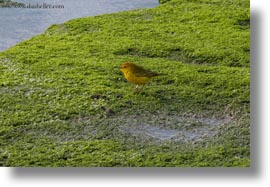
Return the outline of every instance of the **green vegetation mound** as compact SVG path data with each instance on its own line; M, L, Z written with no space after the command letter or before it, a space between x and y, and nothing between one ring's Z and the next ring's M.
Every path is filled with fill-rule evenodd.
M249 0L230 1L220 0L172 0L150 9L141 9L72 20L62 24L52 26L43 33L0 53L0 165L5 166L249 166L250 144L249 138L250 54ZM150 69L168 75L157 78L145 88L141 94L133 95L132 86L126 82L119 69L120 64L126 61L131 61Z

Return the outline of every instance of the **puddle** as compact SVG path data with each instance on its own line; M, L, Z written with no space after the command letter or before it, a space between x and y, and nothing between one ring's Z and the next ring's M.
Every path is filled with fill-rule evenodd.
M144 134L151 137L160 139L161 140L167 140L172 139L177 136L178 132L175 130L161 129L157 127L151 126L143 126L142 128L138 129L130 128L125 130L128 132L132 134L138 134L136 135Z
M123 119L124 125L122 126L122 130L134 136L140 136L153 138L162 141L180 141L184 142L195 141L199 141L205 138L215 136L218 132L220 126L229 122L229 120L227 119L205 118L186 117L177 115L146 115L142 116L131 116L127 117L127 116Z
M207 118L190 117L179 114L169 115L165 113L152 114L146 113L136 115L113 115L109 117L91 116L80 116L79 118L61 119L56 115L54 120L50 121L47 121L37 125L35 131L28 132L29 134L38 136L43 135L50 136L50 138L54 138L60 142L81 140L102 139L110 138L115 139L133 140L144 143L149 142L155 143L168 142L196 142L203 141L216 135L220 132L221 126L225 124L231 123L230 119L218 119L213 117Z

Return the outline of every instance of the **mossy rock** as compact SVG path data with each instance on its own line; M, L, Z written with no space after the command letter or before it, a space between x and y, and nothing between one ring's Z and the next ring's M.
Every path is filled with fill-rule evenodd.
M45 32L0 53L0 166L7 166L180 166L235 166L246 167L250 165L250 51L249 0L230 1L220 0L196 0L188 1L172 0L151 9L141 9L76 19L49 27ZM168 75L158 77L145 87L141 94L133 94L133 86L128 84L119 70L120 63L131 61L144 67ZM171 136L161 136L166 132ZM196 137L192 138L195 132Z

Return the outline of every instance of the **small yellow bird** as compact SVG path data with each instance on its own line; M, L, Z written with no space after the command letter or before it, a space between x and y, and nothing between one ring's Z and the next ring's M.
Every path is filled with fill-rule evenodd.
M120 67L120 69L123 73L126 79L131 83L135 84L136 86L134 91L137 93L141 91L144 85L150 81L152 77L159 76L159 75L163 75L165 74L160 74L143 68L133 63L129 62L124 62ZM141 86L141 87L138 91L139 86Z

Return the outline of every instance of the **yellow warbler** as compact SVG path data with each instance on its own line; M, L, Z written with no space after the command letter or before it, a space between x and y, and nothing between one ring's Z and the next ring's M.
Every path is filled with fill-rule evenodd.
M134 84L136 85L135 92L140 92L145 84L149 82L151 79L153 77L161 75L165 75L164 74L160 74L143 68L133 63L129 62L124 62L120 67L120 69L123 73L125 77L129 82ZM141 89L137 90L139 87L140 85L141 87Z

